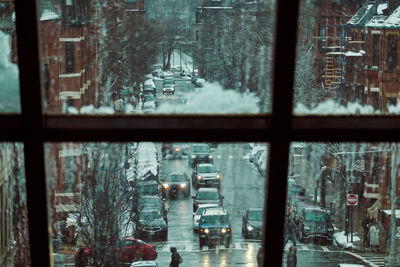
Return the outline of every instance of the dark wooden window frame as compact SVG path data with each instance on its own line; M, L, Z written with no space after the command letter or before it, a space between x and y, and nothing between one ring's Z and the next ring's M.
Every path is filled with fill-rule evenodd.
M271 115L204 116L126 116L122 115L108 116L59 116L43 114L41 92L39 35L37 11L38 1L15 0L16 25L18 42L21 102L21 114L0 114L0 141L24 142L27 205L29 220L29 234L32 266L50 266L45 173L43 142L98 141L178 141L222 141L226 142L263 141L270 143L270 156L268 177L274 177L266 184L265 220L263 245L265 250L265 266L282 266L283 225L287 182L289 143L295 141L400 141L400 128L399 117L391 116L292 116L292 95L297 24L299 0L291 1L291 8L287 8L285 1L278 1L277 6L275 37L272 103L273 107ZM29 46L22 40L30 40Z

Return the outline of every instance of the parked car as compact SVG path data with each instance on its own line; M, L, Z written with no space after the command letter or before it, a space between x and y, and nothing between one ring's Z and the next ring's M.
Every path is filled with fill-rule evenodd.
M199 204L217 204L221 206L223 205L223 199L224 197L222 196L217 188L199 188L198 192L193 196L192 195L193 201L193 212L196 212Z
M151 93L152 94L155 96L156 94L156 87L154 81L152 79L148 79L144 82L143 87L143 95Z
M200 78L200 76L198 75L193 75L191 79L191 83L194 84L196 80Z
M165 197L171 196L171 194L175 194L177 196L178 192L182 192L186 198L190 195L190 181L186 173L184 172L174 172L176 173L171 173L166 176L164 182L163 180L162 189L162 195Z
M189 166L193 167L195 164L202 163L213 163L213 157L212 152L208 144L203 143L199 143L197 144L193 144L190 146L189 155Z
M154 261L136 261L138 262L134 262L129 266L132 267L158 267L158 264Z
M154 196L161 197L161 190L160 185L157 181L151 180L147 181L139 181L134 184L134 188L136 197L139 198L145 196Z
M196 79L194 83L196 87L204 87L205 85L205 79L201 78L197 78L199 79Z
M193 213L193 231L196 232L198 231L199 227L199 222L203 211L208 208L218 207L220 205L216 204L200 204L197 209L197 211Z
M150 209L154 210L156 209L160 211L160 212L168 223L167 216L167 212L168 214L167 208L165 202L165 200L160 198L159 196L151 195L146 195L139 198L138 197L137 206L137 211L139 212L142 210L146 209Z
M199 245L201 250L205 244L209 246L218 243L222 243L227 249L230 245L232 236L230 219L228 214L226 210L222 207L218 207L214 208L209 208L203 211L199 223Z
M242 219L242 233L245 238L253 237L256 238L260 238L262 237L262 233L264 217L263 209L261 208L248 208L245 213Z
M334 230L333 226L332 221L328 213L318 207L313 207L311 208L307 208L303 209L300 215L300 220L298 226L299 235L299 240L303 242L308 241L319 239L325 240L331 246L333 242L333 236Z
M140 211L137 216L136 235L140 238L148 240L167 240L168 234L168 225L165 219L158 209L146 209Z
M114 256L118 259L119 262L124 263L128 262L130 263L136 260L154 260L157 258L158 254L156 250L154 245L149 244L141 240L130 237L127 237L116 240L116 242L113 251ZM93 256L91 247L85 247L83 254L86 258L86 262L90 262ZM78 255L79 251L75 252L75 257L79 256Z
M218 188L220 188L222 176L219 171L213 164L209 163L203 163L201 164L196 164L193 170L192 177L192 182L193 186L197 189L201 186L215 186Z
M314 203L313 199L309 198L310 197L303 196L292 195L288 198L289 202L289 203L293 208L294 206L297 202L302 202L311 204L315 204Z

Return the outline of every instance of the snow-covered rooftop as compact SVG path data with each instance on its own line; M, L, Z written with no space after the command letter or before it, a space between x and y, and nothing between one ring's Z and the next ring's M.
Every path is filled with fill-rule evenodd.
M349 25L357 25L361 24L366 21L371 14L370 15L373 6L374 5L370 4L367 6L362 6L358 11L347 23Z
M398 209L396 210L395 211L396 218L400 219L400 209ZM391 210L383 210L384 213L388 215L391 215Z
M395 11L387 18L385 22L382 26L387 27L400 27L400 6L398 7L397 7Z
M386 16L382 14L383 15L377 15L372 18L367 24L366 22L366 27L382 27L384 25L385 21L387 18L387 16Z
M58 19L60 18L58 14L55 12L51 10L43 10L40 18L40 21L53 20Z

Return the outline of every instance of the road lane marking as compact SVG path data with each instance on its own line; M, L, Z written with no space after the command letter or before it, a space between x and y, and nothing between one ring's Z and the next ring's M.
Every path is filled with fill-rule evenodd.
M302 249L305 250L309 250L308 246L302 245Z
M344 251L344 252L353 256L359 259L373 267L379 267L379 265L372 263L374 262L369 261L361 256L357 254L347 251Z
M192 249L192 244L191 243L187 243L185 247L185 251L191 251Z
M169 251L169 249L170 245L166 244L166 246L165 244L162 250L165 251Z
M234 244L235 248L240 249L242 248L240 243L239 242L235 242Z

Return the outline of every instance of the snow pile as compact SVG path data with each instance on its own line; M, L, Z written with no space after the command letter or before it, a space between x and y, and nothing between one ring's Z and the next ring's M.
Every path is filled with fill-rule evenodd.
M296 105L294 109L294 113L298 115L355 115L380 114L380 112L375 110L371 105L361 105L360 103L352 102L348 103L346 107L332 100L328 100L328 101L321 103L315 107L311 109L300 103ZM400 113L400 106L399 104L398 112Z
M138 145L136 153L137 165L137 175L138 179L145 178L144 176L150 171L153 175L158 175L158 167L157 150L154 143L150 142L142 142L138 144Z
M7 112L20 112L19 82L19 73L17 65L10 62L10 41L8 35L0 31L0 112L4 113Z
M224 90L219 84L215 83L210 84L206 83L205 87L199 88L194 92L188 93L187 96L188 101L186 105L172 105L168 103L161 103L158 109L153 112L156 113L162 113L171 114L175 113L184 114L230 114L247 113L256 114L260 112L258 103L259 99L252 95L241 94L233 90Z
M349 242L347 242L347 240L351 241L351 235L346 236L344 231L342 231L334 234L334 238L339 246L346 248L353 248L355 247L353 243ZM353 242L361 241L360 240L360 239L356 234L358 233L353 233Z
M80 109L80 114L114 114L115 112L113 108L114 107L108 107L104 106L97 108L96 108L91 104L92 105L82 106Z

